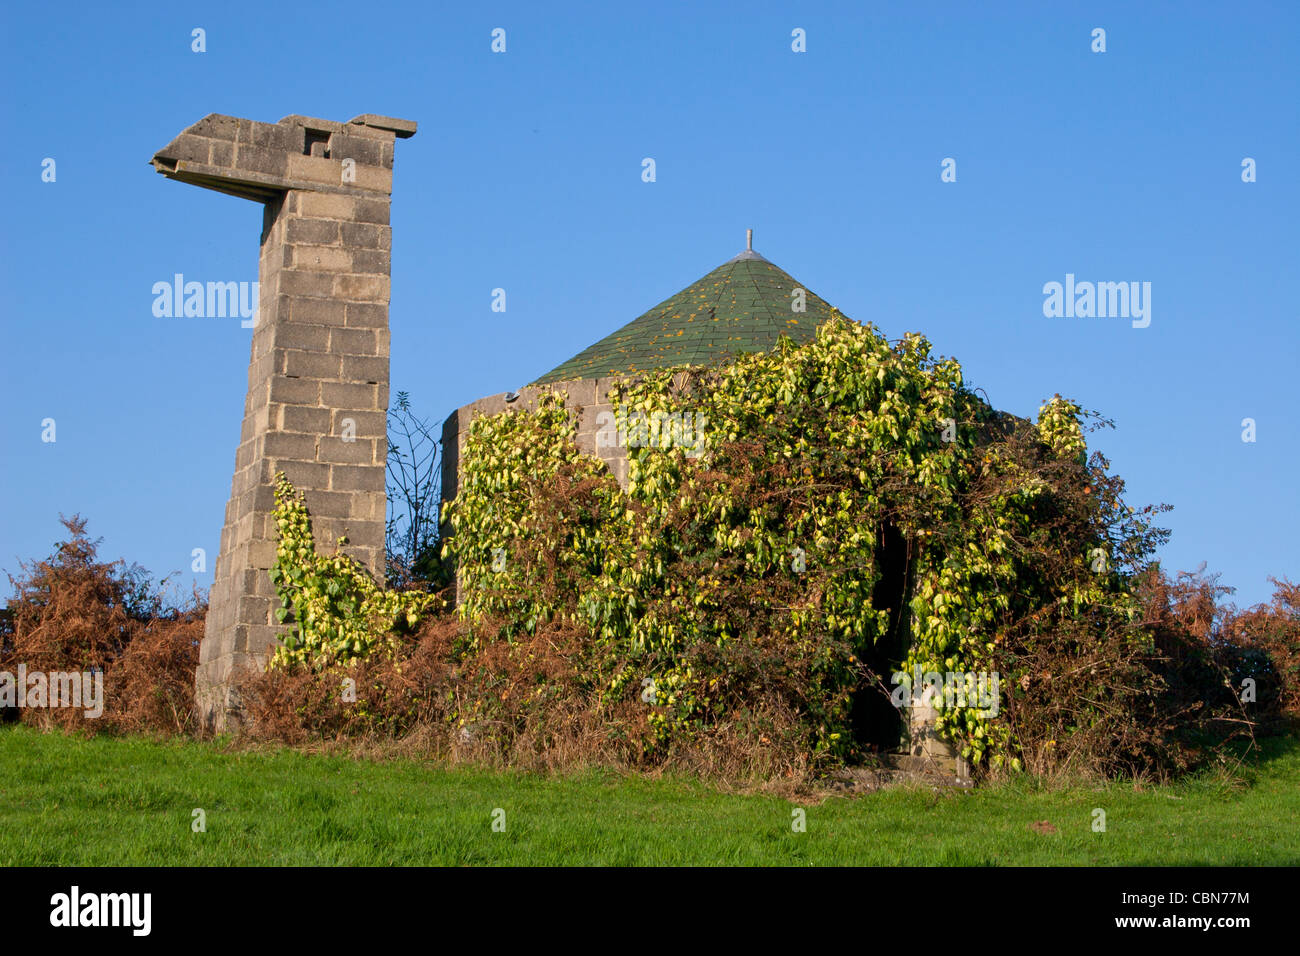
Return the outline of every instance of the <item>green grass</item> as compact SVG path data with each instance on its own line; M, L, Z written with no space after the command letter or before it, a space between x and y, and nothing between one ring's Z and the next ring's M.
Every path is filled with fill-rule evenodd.
M715 864L1218 865L1300 864L1300 739L1266 740L1264 752L1230 781L1204 774L1167 787L1136 788L1131 784L1047 789L1025 779L968 792L899 789L806 805L807 831L792 832L792 810L801 805L773 796L724 794L696 781L589 772L560 777L453 768L412 760L371 762L290 751L229 751L210 743L101 738L87 740L10 726L0 730L0 865L137 865ZM206 811L206 833L191 832L193 808ZM1093 808L1106 810L1106 833L1092 832ZM492 832L493 809L505 809L506 832ZM1049 821L1058 832L1038 834L1028 827L1033 821Z

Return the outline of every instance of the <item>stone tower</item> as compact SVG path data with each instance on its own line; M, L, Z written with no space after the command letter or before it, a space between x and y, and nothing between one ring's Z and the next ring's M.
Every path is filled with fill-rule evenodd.
M166 177L265 204L260 246L258 316L253 332L247 398L196 678L196 703L204 725L215 730L238 725L241 713L239 683L246 674L262 668L280 633L273 616L277 603L268 573L275 559L277 536L273 515L273 475L281 470L306 496L319 549L331 551L340 535L348 538L346 550L381 578L384 570L386 415L389 388L390 206L395 139L415 135L415 122L367 114L342 123L292 115L272 125L213 113L188 128L152 158L152 165Z

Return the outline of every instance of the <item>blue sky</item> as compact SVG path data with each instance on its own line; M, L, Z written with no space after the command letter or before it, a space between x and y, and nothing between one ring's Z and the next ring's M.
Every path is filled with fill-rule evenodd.
M718 4L462 5L364 3L86 4L83 9L6 5L0 55L7 146L0 154L7 190L0 273L5 352L0 568L46 553L61 533L58 513L86 515L106 554L209 587L242 417L250 334L237 319L154 318L151 286L179 272L197 280L256 280L259 205L162 179L146 161L185 127L212 111L272 122L291 112L342 121L367 111L418 120L419 134L398 144L393 207L392 384L437 422L459 405L530 381L738 253L751 226L757 250L851 317L876 323L890 338L919 329L1001 408L1026 416L1057 391L1115 419L1119 428L1092 437L1128 482L1132 503L1171 502L1166 566L1176 571L1207 562L1246 604L1269 596L1268 575L1299 577L1297 507L1300 212L1300 15L1295 4ZM1136 330L1123 318L1044 318L1042 286L1070 274L1083 280L1151 282L1151 326ZM195 547L207 549L208 574L189 572ZM507 289L508 312L490 311L493 288ZM940 182L941 160L956 159L957 182ZM494 27L506 29L507 53L490 52ZM657 182L641 181L642 158L656 159ZM1257 161L1257 182L1242 183L1242 158ZM191 52L193 28L206 30L206 53ZM807 52L791 51L792 29L806 30ZM56 419L57 442L41 442L44 418ZM1257 441L1242 442L1242 419L1256 419ZM1096 27L1106 30L1106 53L1091 52ZM44 158L56 159L56 181L41 181Z

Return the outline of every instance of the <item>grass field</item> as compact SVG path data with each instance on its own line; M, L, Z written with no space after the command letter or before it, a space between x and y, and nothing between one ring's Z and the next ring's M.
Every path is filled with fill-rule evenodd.
M233 751L208 743L99 738L87 740L8 726L0 729L0 865L513 865L517 864L926 865L1299 864L1300 860L1300 739L1265 740L1264 751L1231 778L1206 774L1166 787L1135 788L1133 784L1048 789L1024 779L968 792L908 788L802 804L774 796L722 793L696 781L590 772L558 778L443 766L411 760L372 762L283 751ZM1106 812L1106 832L1092 831L1094 807ZM195 808L205 811L206 832L192 832ZM806 832L793 832L794 810L806 812ZM493 812L504 810L505 832L493 832Z

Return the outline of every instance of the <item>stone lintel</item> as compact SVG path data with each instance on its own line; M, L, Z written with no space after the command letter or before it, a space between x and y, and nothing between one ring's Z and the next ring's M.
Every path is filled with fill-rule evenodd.
M396 138L409 138L417 132L417 121L406 120L374 114L363 114L352 119L350 123L393 132Z

